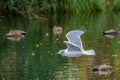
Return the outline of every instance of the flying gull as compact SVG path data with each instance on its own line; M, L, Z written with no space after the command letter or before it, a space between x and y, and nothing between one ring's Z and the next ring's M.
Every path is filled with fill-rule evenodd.
M83 48L82 41L80 37L82 34L86 32L86 30L75 30L68 32L66 35L66 36L68 40L69 41L64 41L64 42L67 46L67 48L59 51L58 53L62 55L62 56L73 57L78 57L84 54L87 55L95 55L95 51L91 49L89 50L84 50Z

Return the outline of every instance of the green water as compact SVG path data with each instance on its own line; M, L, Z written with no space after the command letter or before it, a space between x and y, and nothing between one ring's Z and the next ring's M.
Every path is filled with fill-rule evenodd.
M32 20L24 18L19 17L15 17L9 16L9 18L7 18L3 19L0 23L0 80L120 80L120 67L119 69L120 61L120 38L113 39L107 38L102 35L102 32L107 29L116 28L120 29L120 14L111 13L109 14L99 13L97 14L91 14L65 15L42 15L43 18L38 20ZM88 56L84 55L76 58L72 58L64 57L58 54L57 52L62 49L66 48L66 45L62 41L67 40L65 36L65 34L69 31L74 30L76 29L87 29L87 32L83 35L81 37L83 42L83 46L85 50L91 49L95 49L96 55L94 56ZM104 63L109 63L113 68L113 72L110 74L105 75L95 74L91 72L91 68L96 65L106 64ZM6 34L10 29L18 29L23 30L27 32L26 37L21 39L20 41L12 41L7 39ZM58 35L53 34L53 27L55 26L61 26L63 29L62 33Z

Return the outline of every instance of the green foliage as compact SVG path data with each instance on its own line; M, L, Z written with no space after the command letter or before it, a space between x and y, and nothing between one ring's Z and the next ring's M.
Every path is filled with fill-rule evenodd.
M120 0L113 0L115 1L111 0L0 0L0 10L2 10L2 9L7 12L15 12L23 14L26 14L33 15L33 13L79 13L86 12L84 13L93 12L97 12L99 11L104 12L115 11L119 11L120 9Z

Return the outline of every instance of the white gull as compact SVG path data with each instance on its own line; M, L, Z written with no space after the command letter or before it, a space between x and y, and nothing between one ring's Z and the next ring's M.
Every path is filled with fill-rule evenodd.
M80 37L82 34L86 32L86 30L74 30L69 32L66 34L66 38L67 36L68 41L64 41L64 42L67 46L67 48L59 51L58 53L62 55L62 56L73 57L78 57L84 54L87 55L95 55L95 51L92 49L88 50L84 50L83 48L82 41Z

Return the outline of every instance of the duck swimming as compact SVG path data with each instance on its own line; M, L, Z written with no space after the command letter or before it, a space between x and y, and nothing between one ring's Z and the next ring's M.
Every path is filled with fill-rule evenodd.
M26 33L25 31L17 30L13 30L13 29L9 31L6 35L8 39L19 41L21 38L25 37Z
M115 35L120 34L120 31L116 30L118 29L110 29L112 30L103 31L103 34L106 35Z
M109 29L111 30L103 31L103 36L113 39L120 36L120 31L117 29Z
M111 73L113 69L112 66L111 66L107 64L102 64L104 65L99 65L94 67L92 70L92 72L98 72L100 74L107 74Z
M62 34L63 28L60 26L54 26L53 28L53 32L55 35L59 35Z

